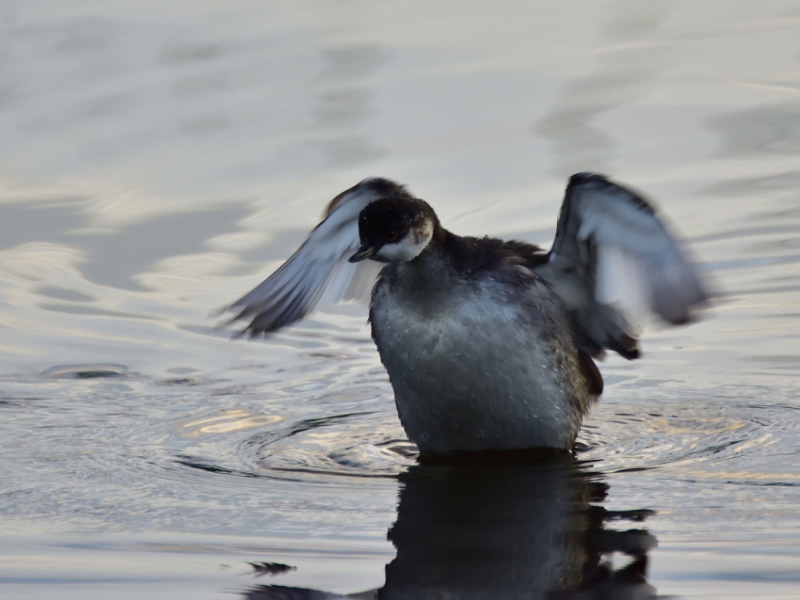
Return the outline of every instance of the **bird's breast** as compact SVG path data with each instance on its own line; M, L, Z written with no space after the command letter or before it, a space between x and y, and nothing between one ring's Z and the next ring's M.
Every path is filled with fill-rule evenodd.
M433 303L378 288L373 299L371 314L374 338L393 387L399 415L410 438L426 451L447 452L492 449L571 446L580 417L575 408L574 396L583 392L568 329L553 331L560 321L548 312L552 304L546 301L544 310L532 311L527 304L504 301L507 296L494 290L460 290Z

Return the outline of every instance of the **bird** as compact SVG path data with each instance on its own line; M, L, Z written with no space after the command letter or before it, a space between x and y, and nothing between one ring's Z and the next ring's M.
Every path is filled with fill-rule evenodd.
M405 186L384 178L368 178L336 196L327 206L324 217L294 254L262 283L227 308L236 314L228 321L250 320L240 334L255 337L272 333L299 320L318 308L348 299L370 296L369 319L373 339L393 390L398 417L410 440L427 456L490 451L544 449L572 451L584 417L603 392L603 378L595 362L611 350L630 360L640 357L638 338L649 313L674 326L693 322L710 297L694 263L651 202L641 194L598 173L573 174L568 183L550 251L525 242L455 235L443 227L430 204L412 195Z

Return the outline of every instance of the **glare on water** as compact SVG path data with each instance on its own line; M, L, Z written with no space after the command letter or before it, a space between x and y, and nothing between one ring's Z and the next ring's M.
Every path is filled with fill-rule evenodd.
M398 597L537 597L556 589L572 595L592 577L636 596L789 597L800 589L800 396L798 392L800 289L800 14L796 2L516 2L194 2L9 0L0 7L0 435L0 593L5 597L174 597L317 598L312 590ZM482 465L420 464L397 419L390 389L358 304L335 307L261 342L232 341L213 313L258 283L296 248L332 197L368 175L390 176L435 207L445 226L460 234L508 236L549 246L567 176L585 170L602 171L649 194L681 233L720 297L707 319L688 328L664 329L654 322L643 339L644 358L633 363L612 357L601 365L607 390L584 427L576 457Z

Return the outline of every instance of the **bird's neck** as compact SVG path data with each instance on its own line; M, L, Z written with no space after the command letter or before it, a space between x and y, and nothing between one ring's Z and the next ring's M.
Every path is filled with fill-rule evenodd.
M396 265L396 274L406 287L412 289L425 290L430 293L439 288L450 288L456 276L456 270L453 261L454 251L459 244L461 238L445 229L436 223L431 241L421 253L411 261Z

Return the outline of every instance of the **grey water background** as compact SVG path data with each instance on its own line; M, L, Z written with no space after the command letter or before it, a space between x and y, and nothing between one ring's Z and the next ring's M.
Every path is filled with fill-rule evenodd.
M608 530L646 529L659 546L649 544L647 580L662 595L705 598L800 598L800 46L800 6L792 1L533 2L338 2L5 0L0 7L0 594L5 598L300 598L299 587L344 594L376 589L396 575L400 545L425 550L414 531L449 540L420 499L446 497L443 507L460 506L447 477L415 478L415 456L395 416L390 386L373 347L361 305L335 307L263 342L232 341L210 313L252 288L294 250L332 196L369 175L399 180L435 207L445 226L459 233L513 237L549 245L567 175L580 170L603 171L650 194L685 238L722 298L706 320L682 330L649 329L641 362L610 357L602 366L607 390L583 430L577 470L607 489L594 504L608 511L656 511L643 526L621 520ZM562 477L528 472L500 481L477 474L477 488L498 489L497 498L482 495L480 515L517 515L518 528L491 529L503 545L519 542L530 557L557 559L531 531L558 524L569 486ZM249 562L283 563L295 568L282 574L257 576ZM485 552L481 528L463 543ZM631 559L608 551L615 569ZM491 575L513 587L516 573Z

